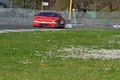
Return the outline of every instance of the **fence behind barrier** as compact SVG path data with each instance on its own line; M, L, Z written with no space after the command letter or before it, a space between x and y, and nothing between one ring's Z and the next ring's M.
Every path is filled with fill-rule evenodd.
M81 12L76 12L72 13L72 18L71 22L68 18L68 16L69 12L67 11L63 11L65 12L62 12L64 17L66 21L66 23L72 22L70 24L74 25L73 26L73 28L89 29L94 28L113 28L113 25L120 25L120 12L92 12L94 13L90 12L83 13ZM8 8L4 9L6 8L0 8L0 24L7 24L12 25L10 24L21 25L32 25L32 21L33 17L34 16L36 12L35 10L27 9L20 9Z
M26 9L28 10L23 9L19 9L9 8L3 9L5 8L1 8L0 11L0 24L15 24L22 25L20 24L25 25L31 25L32 23L32 19L35 13L35 11L34 10L30 10Z

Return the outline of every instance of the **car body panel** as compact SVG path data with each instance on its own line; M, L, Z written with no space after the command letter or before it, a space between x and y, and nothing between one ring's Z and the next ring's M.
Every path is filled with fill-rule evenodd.
M38 13L35 17L34 15L33 22L33 26L36 27L49 27L53 28L60 27L64 28L64 26L65 22L63 16L62 18L61 14L54 12L42 12ZM63 23L59 23L62 22L63 21Z

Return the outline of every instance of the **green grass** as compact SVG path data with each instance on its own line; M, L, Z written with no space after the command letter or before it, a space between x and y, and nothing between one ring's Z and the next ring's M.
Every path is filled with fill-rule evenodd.
M75 51L71 53L63 50L66 48L70 49L75 48L84 48L88 50L94 49L97 50L105 49L108 50L120 50L120 30L65 30L63 31L37 31L33 32L15 33L10 33L0 34L0 80L119 80L120 78L119 73L120 75L120 59L99 59L91 58L87 59L70 57L60 57L62 56L66 56L70 54L80 55L83 52Z

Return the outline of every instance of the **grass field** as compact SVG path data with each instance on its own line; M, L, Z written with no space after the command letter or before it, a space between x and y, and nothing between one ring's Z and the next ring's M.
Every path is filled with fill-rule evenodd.
M0 80L119 80L120 78L120 30L63 30L59 31L37 31L33 32L15 33L8 33L0 34Z

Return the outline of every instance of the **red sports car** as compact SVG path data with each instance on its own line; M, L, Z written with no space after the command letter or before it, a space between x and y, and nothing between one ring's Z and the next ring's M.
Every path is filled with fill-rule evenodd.
M65 21L61 14L57 12L49 12L43 11L34 16L33 21L33 26L36 27L43 27L56 28L64 28L65 26Z

